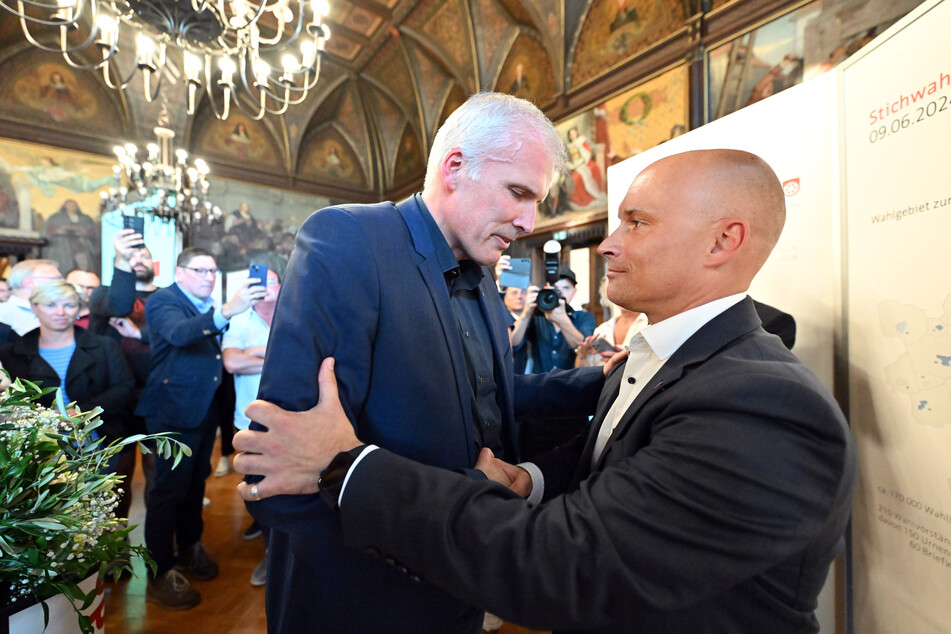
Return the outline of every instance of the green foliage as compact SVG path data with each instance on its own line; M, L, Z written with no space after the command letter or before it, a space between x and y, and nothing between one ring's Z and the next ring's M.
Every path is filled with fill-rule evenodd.
M0 582L15 599L32 594L39 600L61 593L72 600L83 632L93 631L89 619L78 612L94 602L96 590L84 594L76 583L92 574L103 577L109 563L117 562L111 571L117 581L124 570L131 570L132 556L141 556L154 570L154 564L145 546L132 546L127 538L133 527L126 526L125 518L115 518L114 510L118 501L115 488L122 478L108 471L108 461L127 445L138 443L143 452L149 451L142 441L153 441L155 452L164 457L174 457L176 463L191 450L167 434L139 435L115 441L107 445L92 432L101 425L101 408L70 415L59 394L59 412L38 405L37 399L53 390L19 378L0 398Z

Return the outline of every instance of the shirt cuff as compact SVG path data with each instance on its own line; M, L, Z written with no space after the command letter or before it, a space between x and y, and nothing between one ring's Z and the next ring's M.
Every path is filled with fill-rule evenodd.
M223 330L229 324L229 320L224 317L222 311L220 307L215 307L213 314L213 320L216 327L219 331Z
M342 505L345 490L350 477L354 470L360 463L363 459L373 451L380 448L377 446L369 443L366 447L355 460L348 471L344 479L338 498L338 507Z
M532 491L526 499L529 504L537 504L541 502L544 495L544 477L541 471L537 465L531 462L524 462L516 465L529 473L532 483Z

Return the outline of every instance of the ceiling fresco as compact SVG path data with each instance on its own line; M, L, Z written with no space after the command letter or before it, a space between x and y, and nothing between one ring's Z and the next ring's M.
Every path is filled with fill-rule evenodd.
M328 21L333 34L323 58L320 82L301 105L293 106L282 116L269 115L259 122L237 111L223 123L215 118L212 105L205 97L194 117L185 116L183 82L176 77L182 60L170 57L178 67L163 78L162 102L166 104L177 144L208 160L214 173L239 180L306 191L341 200L376 200L410 192L421 185L427 153L439 124L475 90L500 90L532 100L556 121L599 103L646 76L687 60L688 23L700 14L701 0L332 0ZM124 94L108 89L97 72L69 69L58 56L37 51L26 43L14 17L2 14L0 26L0 135L106 154L118 142L148 143L162 104L146 102L135 82ZM679 36L683 40L649 68L642 59ZM722 13L742 1L715 1ZM747 4L782 5L776 0L747 0Z

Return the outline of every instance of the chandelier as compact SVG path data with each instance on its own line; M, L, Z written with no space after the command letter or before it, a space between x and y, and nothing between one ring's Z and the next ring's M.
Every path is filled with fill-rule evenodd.
M187 112L192 115L204 89L217 119L227 119L232 101L253 119L262 119L266 113L283 114L289 106L300 104L317 83L322 53L331 31L322 21L329 12L328 0L103 0L15 0L0 0L0 6L18 16L23 32L30 43L45 51L60 53L70 66L81 69L101 69L106 84L115 89L125 89L140 71L146 100L151 102L158 96L166 67L171 65L168 48L181 50L187 93ZM119 50L120 29L135 32L135 54ZM39 27L48 30L39 40L33 32ZM176 67L170 74L182 76Z
M169 128L167 111L164 105L155 132L157 143L148 144L144 153L132 143L113 148L119 162L113 168L116 184L101 195L100 213L118 210L124 214L149 214L165 222L174 221L182 233L185 244L189 244L194 230L203 224L209 225L221 220L223 211L208 200L208 164L198 157L190 163L188 153L182 149L173 150L174 131Z

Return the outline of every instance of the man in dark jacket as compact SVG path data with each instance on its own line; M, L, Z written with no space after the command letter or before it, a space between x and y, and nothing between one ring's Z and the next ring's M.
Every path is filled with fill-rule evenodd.
M248 309L266 294L265 286L253 286L260 281L250 278L243 283L230 301L216 308L212 296L218 271L215 259L204 249L188 248L179 255L175 272L175 284L155 292L146 303L146 318L150 333L151 371L135 414L145 417L148 433L171 432L192 450L192 455L185 458L173 469L173 460L157 456L155 482L147 503L145 539L157 565L155 576L148 584L147 599L168 610L188 609L198 604L200 596L176 568L176 543L182 569L196 579L205 580L218 576L218 566L208 556L200 540L203 531L202 508L206 479L211 471L210 462L218 420L215 395L222 381L222 356L218 337L227 326L231 317Z

